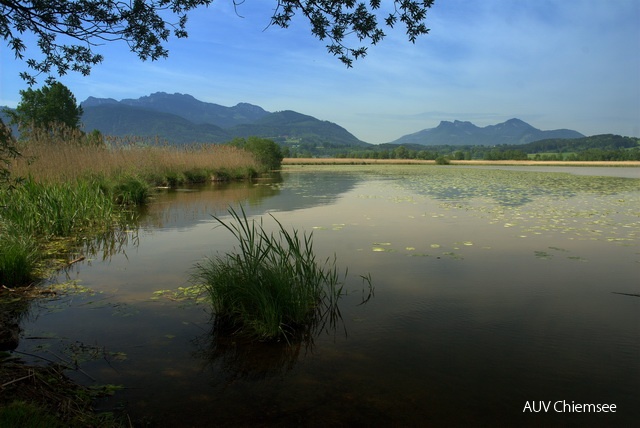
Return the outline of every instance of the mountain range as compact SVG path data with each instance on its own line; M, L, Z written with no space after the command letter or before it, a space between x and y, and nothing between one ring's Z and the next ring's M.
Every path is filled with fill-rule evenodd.
M577 131L563 129L542 131L519 119L513 118L505 122L484 127L479 127L468 121L442 121L437 127L426 129L400 137L400 138L389 143L399 145L405 144L434 145L451 145L455 146L470 145L491 145L514 144L524 144L545 139L564 139L581 138L585 136Z
M81 104L84 112L82 119L85 130L99 129L104 135L121 136L132 135L149 138L157 137L174 144L185 144L199 142L223 143L238 137L258 136L272 139L280 144L343 147L362 147L370 146L337 124L292 111L269 112L258 106L247 103L240 103L232 107L227 107L211 103L202 102L187 94L169 94L161 92L135 99L118 100L90 97Z
M157 92L137 99L125 99L118 101L114 99L89 97L81 103L84 113L81 120L85 131L96 129L109 136L133 136L164 141L174 144L205 143L223 143L238 137L258 136L272 139L282 145L300 149L316 155L335 154L346 148L369 148L373 145L360 140L341 126L290 110L270 112L257 105L242 103L229 107L201 101L187 94ZM442 121L438 126L403 136L387 144L396 145L444 146L522 144L545 139L568 139L585 137L580 132L566 129L542 131L521 120L515 118L495 125L479 127L468 121Z

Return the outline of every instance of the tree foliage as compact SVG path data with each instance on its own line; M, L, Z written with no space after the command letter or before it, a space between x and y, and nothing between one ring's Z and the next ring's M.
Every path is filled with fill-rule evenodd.
M322 156L331 155L343 158L383 159L411 159L434 160L442 156L455 160L524 160L528 159L541 160L588 161L631 161L640 160L640 139L610 134L606 134L574 139L561 139L541 140L525 144L499 145L495 146L479 145L468 146L448 145L427 146L416 144L381 144L364 148L354 148L347 150L340 148L333 152L321 151L311 152L315 156Z
M76 99L72 92L64 85L58 82L54 82L50 85L46 85L40 89L34 90L30 88L20 91L21 100L16 109L10 113L12 117L12 122L17 123L24 131L28 128L34 128L48 130L53 126L62 124L70 128L79 128L80 124L80 120L83 112L81 106L77 104Z
M413 1L401 0L394 0L392 10L387 13L378 13L381 9L381 0L371 0L367 2L358 2L354 0L310 0L306 1L286 0L278 0L276 10L272 17L271 24L284 28L288 27L291 20L298 12L307 18L311 25L311 33L320 40L328 40L327 51L339 58L346 66L351 67L354 59L366 56L367 46L351 47L345 44L345 40L350 36L357 38L359 43L368 41L374 46L385 37L383 26L393 28L399 21L405 26L407 38L414 44L418 36L427 34L429 30L425 24L427 11L433 4L434 0ZM380 24L378 20L381 14L385 25Z
M230 145L241 148L253 154L256 160L268 170L274 170L280 168L283 157L280 147L272 140L253 136L246 139L242 138L236 138L229 143Z
M11 161L20 155L20 154L16 146L16 142L12 135L11 129L0 119L0 187L6 184L10 178L10 172L9 168Z
M171 35L179 38L188 37L186 26L188 13L201 6L208 6L213 0L130 0L1 0L0 5L0 35L19 60L24 60L30 70L19 74L31 85L35 84L38 75L63 75L72 70L88 76L92 67L103 60L103 56L95 50L105 42L122 41L142 60L163 58L169 54L165 45ZM375 45L385 37L384 27L393 27L399 22L404 25L408 39L412 42L429 31L425 25L426 14L434 0L413 1L395 0L390 11L384 11L380 0L359 1L351 0L275 0L275 6L270 25L287 28L297 14L306 19L311 24L311 33L320 40L328 40L327 50L350 68L354 59L366 56L367 46L349 46L346 41L357 39L358 45L367 42ZM29 33L35 37L35 44L42 55L26 58L27 42ZM244 4L244 0L233 0L236 8Z

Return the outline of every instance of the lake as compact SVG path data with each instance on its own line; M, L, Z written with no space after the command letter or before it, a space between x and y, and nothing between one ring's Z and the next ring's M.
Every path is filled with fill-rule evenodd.
M140 215L139 226L120 234L120 239L87 244L96 251L51 281L64 283L65 294L34 304L24 324L18 351L78 364L80 370L68 373L81 384L119 384L125 388L97 405L102 409L123 408L133 420L161 427L190 426L441 426L474 425L560 426L629 425L640 420L640 170L636 168L571 168L535 170L526 167L374 166L289 166L279 175L249 183L213 184L189 189L161 190ZM286 228L313 233L314 250L321 260L335 256L349 294L340 302L340 317L305 343L246 343L240 339L220 337L213 332L209 305L192 293L190 278L194 264L206 257L233 251L235 243L227 230L217 226L212 214L228 219L227 208L241 205L254 219L263 219L266 229L275 226L272 216ZM370 275L375 294L365 305L361 275ZM583 412L578 405L615 405L615 412Z

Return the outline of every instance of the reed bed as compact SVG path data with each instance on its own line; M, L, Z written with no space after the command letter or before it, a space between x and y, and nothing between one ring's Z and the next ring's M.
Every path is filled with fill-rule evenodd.
M47 131L33 129L27 130L16 146L21 155L8 164L11 182L0 187L0 284L13 287L27 284L36 277L36 267L46 261L51 245L61 238L91 237L115 230L132 217L123 206L143 205L150 196L150 186L169 186L213 180L250 178L265 170L248 151L225 145L197 145L177 147L159 144L151 144L136 138L103 138L98 132L87 134L62 126Z
M238 252L206 259L195 265L194 282L202 284L209 295L216 318L216 325L224 331L261 340L288 339L306 333L325 318L337 312L337 303L344 291L334 260L328 259L323 263L317 262L313 249L312 234L300 234L295 230L289 232L272 216L278 227L277 234L269 233L264 229L262 221L249 221L242 207L240 212L228 209L233 221L227 223L215 216L216 220L238 240Z
M0 202L3 206L2 219L7 222L16 226L25 234L43 237L65 237L75 233L94 230L98 227L111 224L116 215L115 206L109 195L104 193L99 182L84 180L80 180L76 183L42 184L30 178L19 186L0 192Z
M137 176L155 185L167 185L227 178L249 178L264 170L251 154L241 149L227 145L207 144L198 144L177 147L158 143L149 145L136 138L105 138L104 143L97 143L79 131L63 130L52 135L38 131L34 131L27 142L20 143L19 149L23 156L13 161L10 170L13 177L31 176L35 181L51 183L73 182L80 178L99 176L110 180L123 176Z
M19 185L0 189L0 258L0 285L13 287L28 284L37 276L36 270L52 252L51 247L61 238L88 236L110 230L121 216L111 195L104 191L101 182L93 180L79 180L73 183L39 183L29 178Z

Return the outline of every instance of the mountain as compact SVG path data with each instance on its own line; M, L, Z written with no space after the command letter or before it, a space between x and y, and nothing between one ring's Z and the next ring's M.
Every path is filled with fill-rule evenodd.
M225 142L237 137L259 136L272 139L281 144L296 145L303 145L308 149L321 146L338 147L369 146L335 123L319 120L313 117L292 111L284 111L271 113L258 106L246 103L240 103L232 107L225 107L217 104L202 102L187 94L169 94L160 92L136 99L126 99L119 101L107 98L98 98L90 97L82 103L84 113L82 119L85 130L99 129L105 135L121 136L132 135L150 138L156 137L174 144L183 144L197 142Z
M134 136L149 139L157 138L177 144L185 144L197 142L222 142L232 139L225 130L218 126L210 124L196 124L174 114L152 111L142 108L110 103L103 103L99 105L83 107L84 113L81 119L86 132L97 128L103 135L116 136Z
M109 104L120 104L165 113L174 114L197 124L213 124L222 128L226 128L245 123L250 123L270 114L260 107L246 103L240 103L233 107L227 107L212 103L202 102L187 94L168 94L161 91L148 96L144 96L137 99L124 99L119 102L112 99L101 99L90 97L82 103L83 108Z
M552 130L546 131L540 130L519 119L514 118L500 124L479 127L468 121L443 121L435 128L425 129L412 134L408 134L393 141L389 144L416 144L432 146L437 145L486 145L523 144L544 139L580 138L585 136L577 131L565 129Z
M283 143L287 141L296 142L314 143L319 145L338 146L368 146L368 144L359 140L345 129L334 123L327 121L321 121L311 116L288 110L269 114L252 124L239 125L227 131L238 137L245 137L256 135L267 137Z

